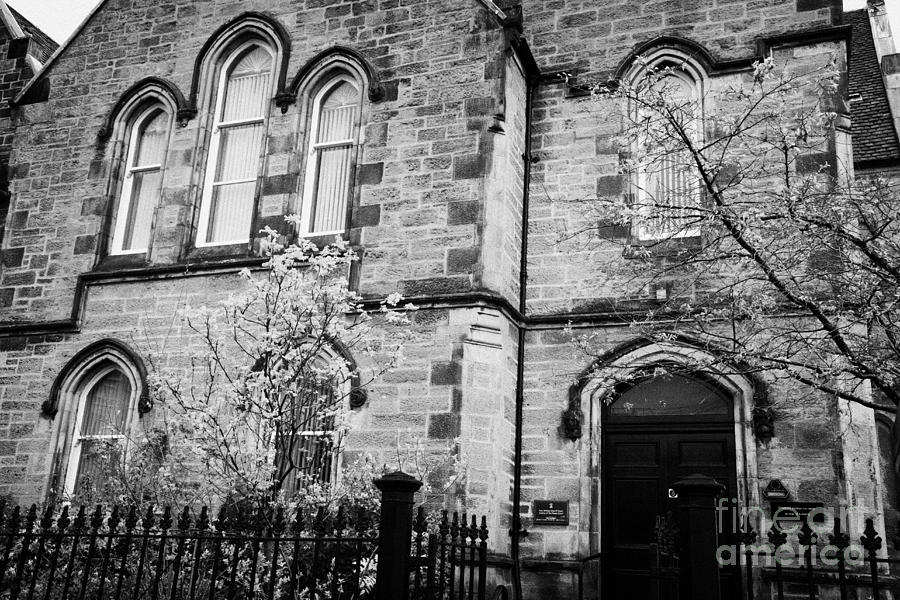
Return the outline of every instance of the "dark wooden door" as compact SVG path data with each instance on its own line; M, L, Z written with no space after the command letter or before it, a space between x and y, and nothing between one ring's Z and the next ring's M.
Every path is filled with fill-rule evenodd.
M613 426L604 434L603 525L604 598L650 598L650 544L657 515L663 515L670 510L677 516L677 499L672 498L672 484L687 475L699 473L713 477L727 488L722 498L730 499L736 496L734 431L708 424L666 426L656 424L630 427ZM733 544L735 539L734 514L736 507L729 501L721 515L720 544ZM734 569L723 569L722 588L724 600L740 598L740 573Z

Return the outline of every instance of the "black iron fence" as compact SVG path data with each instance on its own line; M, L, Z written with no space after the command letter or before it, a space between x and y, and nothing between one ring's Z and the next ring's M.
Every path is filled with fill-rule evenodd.
M176 518L168 507L159 513L150 508L141 514L133 507L123 511L117 506L106 512L99 505L93 511L49 508L39 516L35 506L22 515L18 506L7 513L0 511L0 589L0 599L141 599L300 598L365 599L373 587L376 546L372 520L361 510L349 515L342 507L333 515L321 510L309 513L299 510L288 520L280 509L270 514L258 513L249 515L223 509L212 523L205 507L195 519L187 507Z
M488 530L483 516L479 527L476 517L463 514L461 519L455 512L450 520L447 511L442 511L442 516L436 527L430 525L423 508L419 507L414 527L413 558L411 562L412 574L412 600L433 600L456 599L486 600L487 572L487 548Z
M805 520L794 536L773 525L763 540L748 523L741 538L748 600L753 600L755 591L753 581L761 582L760 598L775 598L779 600L798 598L813 600L838 597L842 600L853 598L869 598L873 600L884 600L897 597L899 579L895 576L900 570L900 558L878 557L884 541L876 530L872 519L867 519L864 533L855 541L842 529L841 519L836 517L830 533L819 535ZM754 579L754 572L762 576Z
M0 600L258 600L486 600L488 531L485 519L443 512L429 516L421 507L414 519L411 510L412 494L398 493L389 477L383 478L381 515L372 515L361 509L300 509L288 516L281 509L249 512L222 508L213 520L205 507L195 513L188 507L175 514L172 510L70 507L21 510L0 505Z

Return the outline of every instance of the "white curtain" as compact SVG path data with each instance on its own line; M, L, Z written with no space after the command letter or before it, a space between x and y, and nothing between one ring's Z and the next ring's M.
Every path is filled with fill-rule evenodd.
M162 164L164 159L168 134L168 115L162 111L157 110L141 119L135 126L136 130L132 138L132 146L129 150L126 182L123 191L125 206L120 210L119 218L123 220L122 226L117 227L118 238L115 250L127 251L147 249L150 244L153 213L159 197Z
M113 473L118 467L121 445L124 440L131 393L130 383L122 372L114 370L97 382L86 395L78 435L80 457L78 463L78 471L75 488L76 491L88 484L97 489L102 487L107 477Z
M352 163L352 153L356 138L356 126L359 101L359 90L349 82L344 81L328 92L321 100L316 138L313 148L313 158L316 170L313 192L311 227L313 232L341 231L345 229Z
M262 47L254 47L239 60L228 74L219 103L216 126L218 142L218 150L206 238L206 242L214 242L247 239L252 217L252 208L264 131L264 119L270 95L272 72L272 56Z
M691 208L699 206L699 181L692 168L692 158L686 150L680 147L675 151L667 151L662 148L655 149L653 153L660 154L649 168L644 183L644 194L649 196L644 203L658 206L646 210L641 237L656 238L689 233L690 224L686 220ZM670 76L662 78L654 87L665 96L685 133L696 141L698 137L701 116L694 84L680 77ZM663 119L658 115L654 115L653 119Z

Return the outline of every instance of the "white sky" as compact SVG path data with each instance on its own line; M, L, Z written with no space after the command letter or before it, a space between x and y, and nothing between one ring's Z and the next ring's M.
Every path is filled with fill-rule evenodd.
M8 4L14 8L57 41L62 42L71 34L98 2L98 0L6 0ZM892 30L900 48L900 0L886 0L886 5L891 16ZM854 10L865 6L867 0L844 0L845 10Z

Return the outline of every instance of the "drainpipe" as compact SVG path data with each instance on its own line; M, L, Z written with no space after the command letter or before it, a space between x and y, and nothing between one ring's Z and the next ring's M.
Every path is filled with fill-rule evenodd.
M521 494L524 382L525 342L526 324L525 320L526 308L529 197L531 167L531 135L533 95L537 82L533 77L526 75L525 140L522 206L522 231L519 284L520 288L519 310L522 320L518 328L517 370L516 375L514 460L511 537L511 557L513 564L513 582L515 600L523 600L520 553L520 539L528 533L521 527L521 514L520 510Z

